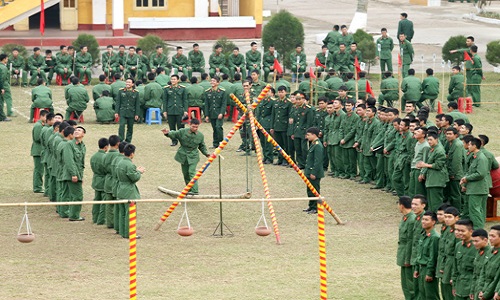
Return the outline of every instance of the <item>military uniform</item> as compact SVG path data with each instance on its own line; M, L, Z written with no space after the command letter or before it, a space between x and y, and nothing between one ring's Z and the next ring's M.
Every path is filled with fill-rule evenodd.
M256 109L256 117L259 122L266 131L269 131L272 127L273 119L273 113L272 115L274 105L276 101L274 98L267 97L261 101L258 105ZM273 162L273 146L259 130L258 133L263 152L263 158L264 162Z
M126 87L126 83L124 81L120 80L117 80L110 85L111 89L111 94L110 94L116 104L118 97L120 90L125 88Z
M334 99L338 97L339 96L338 91L341 86L345 84L344 83L342 79L336 76L333 76L326 80L326 82L328 86L328 90L326 94L326 97L329 99Z
M419 78L413 75L405 77L402 82L401 87L403 94L401 101L402 101L402 106L404 109L406 102L408 102L417 103L420 99L421 95L421 91L422 85Z
M52 90L43 84L36 87L32 90L31 97L32 103L30 111L30 120L33 120L34 112L35 108L39 108L41 109L48 108L52 112L54 111L52 101Z
M392 77L386 78L385 78L381 81L380 88L381 93L379 94L378 101L379 105L384 105L384 101L388 102L386 106L393 107L393 101L397 101L399 98L399 83L397 79L391 76Z
M61 143L65 143L67 142L63 137L62 133L56 132L53 137L51 142L50 138L48 146L51 152L52 156L50 160L51 180L49 185L54 188L50 193L55 196L55 202L62 202L62 186L61 173L62 166L60 163L60 159L62 148L59 147ZM60 217L67 217L67 213L65 210L63 213L61 206L56 206L56 210Z
M444 203L444 197L443 190L449 180L448 171L446 165L446 154L443 146L439 143L435 146L431 146L429 150L428 157L424 160L426 164L431 164L432 168L422 168L421 172L425 177L425 186L427 191L428 209L434 212Z
M470 300L469 296L473 287L472 284L473 280L474 266L474 262L477 252L471 241L461 241L456 244L455 249L455 262L453 268L452 279L453 283L453 287L455 291L455 300Z
M226 106L227 96L225 91L219 87L215 90L211 88L206 90L204 94L205 112L205 116L209 118L212 126L213 134L213 142L212 144L214 148L218 147L220 142L223 140L223 117L226 111ZM221 119L218 115L222 115Z
M416 217L412 210L410 212L403 216L400 222L399 227L397 257L397 264L401 269L401 284L404 296L406 300L411 300L414 294L413 275L412 268L410 262L411 258L413 235L413 230L414 224Z
M172 55L171 64L172 62L173 73L176 74L180 71L187 76L188 72L187 70L188 66L188 58L183 54L179 55L177 54L173 56ZM182 70L178 69L181 68L182 68Z
M101 59L102 69L107 78L110 79L112 78L114 73L113 70L112 63L114 58L116 54L113 50L111 53L107 52L107 51L102 54Z
M43 172L44 174L43 166L41 160L41 155L42 147L40 142L41 134L42 129L44 125L40 119L34 125L32 131L32 138L31 155L34 161L33 180L33 192L38 193L43 193Z
M96 115L96 121L105 123L108 122L113 122L115 119L114 101L111 97L107 96L103 96L95 100L93 107L95 111Z
M200 107L201 111L203 111L204 107L204 102L203 97L204 89L198 84L192 84L192 85L186 88L188 107Z
M144 91L144 111L148 108L160 108L162 107L163 97L164 91L161 85L156 82L150 82L145 86ZM145 116L141 115L142 119Z
M71 87L68 91L68 96L67 103L68 107L66 111L65 119L69 120L72 112L77 119L83 112L87 108L87 104L90 100L86 89L81 85Z
M344 79L346 73L350 72L350 66L351 62L349 53L346 51L338 51L333 54L333 63L335 71L340 73Z
M147 82L146 75L150 69L149 58L145 55L144 54L140 55L138 53L139 59L139 68L141 72L142 76L142 78L138 78L142 80L144 81L142 82Z
M151 70L155 70L161 67L165 69L165 73L169 73L170 72L168 66L168 58L165 54L161 53L162 54L155 53L151 55L149 59L149 66ZM191 75L188 76L191 77Z
M119 153L111 162L111 181L112 187L111 187L113 199L119 199L117 195L118 195L118 188L119 184L118 175L118 170L117 166L125 157L123 153ZM123 205L119 204L115 204L113 207L113 214L112 214L114 218L113 223L113 227L117 234L123 234L123 230L119 230L124 226L123 221L123 216L124 212Z
M274 67L274 60L277 59L278 55L278 51L274 51L274 54L268 51L264 53L262 61L263 65L264 75L264 81L268 82L269 78L268 77L270 72L275 72L273 68L273 70L271 70L271 67ZM275 88L279 87L277 84Z
M241 54L236 55L232 54L228 57L229 72L228 76L229 75L232 81L234 79L234 75L236 72L236 68L240 68L240 72L242 76L242 78L246 76L247 72L246 73L245 63L245 59L243 55Z
M441 237L444 241L443 255L441 267L439 271L442 275L441 280L441 291L443 300L450 300L454 299L452 291L452 286L449 280L452 280L453 266L455 262L455 246L460 241L456 237L454 231L456 230L452 227L447 227L447 229L442 233Z
M118 150L114 149L109 149L103 158L103 163L105 175L104 184L104 191L103 200L112 200L117 199L113 195L113 174L112 163L115 158L119 156ZM114 228L114 204L107 204L105 207L105 216L106 224L107 228Z
M44 70L45 70L46 66L45 65L45 60L43 56L41 55L35 56L35 53L28 58L28 69L31 75L30 81L29 84L33 86L36 85L36 82L39 75L44 81L47 81L47 78Z
M287 129L289 124L289 120L292 107L292 104L286 96L284 99L277 98L274 104L272 109L271 128L274 132L274 137L276 141L281 147L285 152L289 152L288 146ZM287 165L287 163L284 159L282 155L279 154L277 164L280 165Z
M230 121L232 118L233 108L235 105L234 101L231 100L229 96L230 94L234 93L233 90L233 84L227 80L222 80L219 85L220 88L225 90L226 94L228 97L227 102L227 106L229 106L229 110L227 113L227 121Z
M156 82L161 86L163 87L169 84L170 82L170 76L169 76L165 74L160 74L156 76L155 81Z
M136 200L141 198L140 193L138 189L136 183L141 179L141 174L133 163L131 159L127 157L123 157L120 162L116 165L117 183L118 186L116 198L119 199ZM118 232L124 239L129 237L129 204L118 204L119 216L119 228Z
M0 90L4 90L4 91L3 95L0 91L0 121L6 120L6 116L4 112L4 102L6 102L7 106L7 115L13 115L12 106L12 98L10 86L10 73L6 66L2 63L0 63Z
M316 58L322 66L317 66L316 69L317 73L320 74L323 72L327 72L330 68L333 68L333 55L329 55L327 56L322 52L320 52L316 54Z
M26 71L25 60L21 55L17 55L17 57L14 57L12 53L11 55L8 56L8 64L9 64L8 68L10 69L10 65L12 65L12 71L11 75L16 75L18 79L18 83L21 76L22 78L22 84L25 86L27 83L27 75L28 75Z
M411 42L412 39L414 35L413 22L405 18L405 19L400 20L398 24L397 37L398 35L398 38L401 33L405 34L406 39Z
M216 75L221 76L217 74L216 69L218 68L220 73L228 74L229 76L229 71L226 66L226 59L224 54L222 53L218 54L214 52L210 55L209 60L209 64L210 68L209 70L209 74L212 78Z
M357 162L356 162L359 167L359 175L361 179L364 177L364 173L363 162L364 157L361 150L361 139L362 139L367 119L366 117L360 117L360 121L357 123L356 127L356 131L354 139L354 142L358 144L356 148L354 149L357 151L356 156Z
M393 180L392 176L394 171L395 153L396 147L396 139L399 135L398 131L393 126L389 126L389 128L386 132L384 139L384 150L385 150L384 154L385 158L384 171L386 175L386 185L385 190L389 192L394 190L393 185Z
M472 96L473 105L478 107L480 106L481 98L480 83L481 85L483 75L482 68L482 63L480 57L476 54L472 54L472 61L468 60L465 63L466 72L467 88L467 93Z
M402 75L404 79L408 75L408 71L413 60L414 52L412 45L408 39L407 39L403 42L400 41L399 46L400 44L400 51L402 62Z
M408 196L413 197L418 194L425 195L427 194L425 182L418 181L422 170L416 166L418 162L425 161L429 157L429 153L430 147L426 139L421 143L418 141L416 142L414 150L414 154L412 158L411 165L410 177L409 190Z
M199 131L194 133L188 128L184 128L177 131L170 131L166 136L172 139L179 140L181 146L179 148L174 159L181 164L181 166L185 184L187 185L196 174L197 169L197 165L200 160L198 150L205 156L209 155L204 140L204 135ZM198 182L195 183L189 192L194 194L198 194Z
M124 88L119 90L117 100L115 106L115 113L119 115L120 118L119 123L119 134L120 140L124 140L130 143L132 140L133 133L133 129L135 118L138 114L140 109L140 104L139 93L134 89L130 89ZM127 133L125 139L125 125L127 125Z
M431 299L440 300L439 293L438 281L436 277L436 269L438 252L439 242L439 235L434 228L428 234L424 231L419 233L420 238L418 241L418 247L416 259L416 269L419 275L418 279L414 279L418 282L418 294L421 299ZM426 281L426 276L432 277L433 280L429 282Z
M468 200L468 208L470 220L472 221L475 229L483 228L485 224L486 210L486 203L489 191L488 183L486 178L489 172L488 161L486 157L481 150L471 156L469 166L465 174L467 182L465 183L466 193Z
M205 62L204 55L202 51L197 51L191 50L188 54L188 77L190 78L192 77L192 73L195 72L205 73Z
M164 88L163 99L163 112L167 114L167 119L169 126L170 130L177 130L185 127L182 121L182 117L187 113L188 107L186 89L180 85L172 86L174 85L169 85ZM172 139L173 144L177 144L177 139Z
M354 50L356 51L349 50L348 53L350 56L350 63L349 67L352 73L353 71L354 73L354 65L356 57L357 57L359 64L362 60L362 54L360 50Z
M323 42L323 45L326 45L330 53L331 54L336 53L339 49L339 38L341 35L342 34L335 30L331 30L333 31L330 31L322 42Z
M250 73L254 70L258 70L260 76L260 74L262 59L262 54L258 51L248 50L245 55L246 62L246 66L249 73ZM256 65L256 67L253 66Z
M459 183L461 178L464 176L463 165L464 160L465 156L465 151L462 142L457 138L451 142L451 143L447 141L447 147L445 147L447 160L447 167L449 178L445 191L445 200L455 207L461 210L462 206L461 201L461 188Z
M388 127L393 125L385 122L380 122L379 129L375 134L375 137L372 139L370 147L374 149L373 153L374 153L376 159L375 176L374 175L375 183L375 188L380 189L385 188L387 180L386 175L384 171L385 162L386 158L383 154L384 142L386 133L389 129Z
M85 157L86 151L85 144L81 141L79 142L75 139L59 145L63 145L61 153L62 173L61 179L63 182L63 194L62 201L83 201L83 194L82 183L84 171ZM80 218L81 205L71 205L68 210L68 214L69 220L79 220ZM75 176L77 177L77 182L73 182L71 178Z
M308 179L317 192L320 193L320 180L324 177L323 162L324 152L323 144L317 139L312 142L308 150L305 165L304 174ZM317 211L317 200L310 200L308 205L310 211ZM308 197L315 197L315 195L311 192L309 188L306 188ZM315 179L311 179L311 175L315 175Z
M144 96L145 94L145 85L143 84L139 84L141 85L136 85L136 89L139 95L139 100L140 106L138 114L137 114L139 117L137 121L139 124L143 122L145 119L145 108L144 110L145 102Z
M314 115L313 111L309 105L304 104L301 106L297 106L294 116L294 124L293 139L294 147L296 154L296 160L299 168L304 168L305 166L307 155L307 141L305 137L307 129L311 127L314 121Z
M49 139L53 132L53 128L50 124L45 124L41 131L40 136L40 143L42 147L41 154L41 162L43 166L44 172L44 196L49 197L50 202L55 200L51 197L50 190L51 190L50 185L50 171L48 167L49 162L48 160L49 152L47 143Z
M450 102L454 101L458 101L458 98L463 97L464 97L464 75L460 73L450 76L450 80L448 90L449 95L447 96L447 100Z
M100 201L104 200L104 185L106 173L105 171L105 167L103 164L106 153L104 150L100 149L91 157L90 162L91 168L93 172L92 187L95 192L94 197L94 201ZM105 205L95 204L92 207L92 220L94 224L101 225L105 224Z
M414 145L413 141L415 141L412 137L412 133L408 131L408 132L401 133L397 140L398 142L396 153L393 176L392 178L393 186L396 191L398 196L406 195L409 188L409 179L411 163L411 158L413 157Z
M297 73L302 73L306 71L307 62L306 59L306 55L304 52L296 53L298 52L294 52L290 54L291 69L292 75L292 82L295 82L297 75Z
M80 82L84 82L85 77L87 77L88 83L89 85L91 81L92 72L91 69L93 63L93 59L90 53L88 52L87 51L84 55L81 51L80 53L76 55L75 66L76 64L76 75L79 76Z
M376 159L375 155L371 149L372 142L378 132L380 125L380 121L375 117L366 121L361 142L361 148L363 156L363 163L364 175L361 182L368 183L375 179L376 167Z
M291 91L291 86L289 82L286 80L282 78L281 79L276 81L275 89L276 87L276 89L280 87L281 86L285 86L288 95Z
M58 64L56 56L47 57L46 55L45 60L45 66L46 66L44 71L46 72L47 76L47 85L50 85L54 74L55 73L57 64Z
M125 71L126 58L127 54L124 52L118 52L117 54L113 56L112 62L113 74L117 74L116 73L123 75ZM122 69L123 67L123 71Z
M416 105L420 107L419 108L423 106L422 102L428 99L430 100L430 107L433 108L435 107L435 101L437 98L439 94L440 89L439 88L439 80L435 77L431 75L425 78L422 83L422 94L420 100Z
M342 159L344 163L344 170L345 178L355 178L357 175L357 156L356 149L352 148L355 142L356 130L358 123L360 123L360 117L354 112L347 112L341 124L340 129L340 141L344 140L344 144L340 144L341 149L341 153Z
M334 177L346 177L345 170L345 163L340 142L342 138L341 125L346 117L346 113L341 109L337 110L339 111L335 111L330 115L325 118L325 124L324 141L327 145L328 157L330 165L330 170Z
M125 73L124 77L127 78L132 78L135 80L142 79L143 77L142 70L140 67L140 59L138 55L136 54L132 54L134 55L127 54L126 56Z
M111 96L112 94L111 86L103 82L100 82L100 83L94 86L92 90L92 94L93 98L94 101L101 97L103 92L103 91L107 90L109 92Z
M486 245L486 246L478 251L476 251L476 257L475 255L473 266L474 264L474 269L472 278L471 282L471 286L470 295L474 295L474 299L479 299L478 294L481 290L481 288L479 284L479 279L482 271L491 254L491 247L490 245Z
M376 50L376 56L379 57L381 71L382 75L383 75L386 70L391 72L392 73L393 72L392 61L392 51L394 47L393 39L391 37L387 36L386 38L382 37L378 38L376 42L377 45ZM379 49L380 46L380 51Z

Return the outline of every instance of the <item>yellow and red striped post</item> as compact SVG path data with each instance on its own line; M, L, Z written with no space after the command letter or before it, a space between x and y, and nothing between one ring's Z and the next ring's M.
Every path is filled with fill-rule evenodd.
M325 300L328 298L327 291L327 267L326 248L325 225L324 213L324 209L321 201L317 201L317 211L318 233L319 250L320 272L320 299Z
M268 185L267 176L264 167L263 161L262 150L259 139L257 134L256 127L254 122L256 121L252 110L250 107L247 111L250 122L251 130L256 150L258 166L259 166L259 171L261 176L264 189L265 196L268 200L267 203L270 214L271 219L273 226L273 230L275 234L277 244L281 244L280 239L280 235L277 220L273 206L271 201L269 200L271 197ZM250 96L248 90L245 95L247 105L250 105Z
M136 258L137 260L136 243L137 234L136 227L136 202L130 202L129 205L129 280L130 300L137 300L137 271Z
M184 199L194 184L202 175L224 148L235 133L243 124L246 118L246 115L243 115L233 127L228 134L219 145L204 164L197 172L191 180L186 186L177 198L177 201L173 203L163 215L153 229L157 231L175 209L178 205L180 200ZM262 91L257 99L258 100L251 105L254 109L258 104L265 96L271 87L270 85L267 85Z
M291 158L275 140L261 125L258 121L255 121L255 124L265 136L268 142L270 142L276 149L293 168L311 191L316 197L322 197L313 186L303 172L299 168ZM326 202L323 198L320 202L328 212L329 212L339 225L342 225L343 223L330 206ZM246 113L246 108L234 95L230 95L233 101Z

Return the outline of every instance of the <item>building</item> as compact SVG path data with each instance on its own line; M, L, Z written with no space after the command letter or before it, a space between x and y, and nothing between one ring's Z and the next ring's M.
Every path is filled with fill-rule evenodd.
M43 0L45 8L45 18L46 28L58 28L62 31L84 31L90 33L96 30L110 30L114 36L123 36L125 31L143 36L149 33L158 35L167 40L199 40L216 39L221 36L225 36L229 38L261 38L263 0ZM40 1L32 0L3 0L7 3L0 7L0 30L8 30L23 31L38 28L40 19Z

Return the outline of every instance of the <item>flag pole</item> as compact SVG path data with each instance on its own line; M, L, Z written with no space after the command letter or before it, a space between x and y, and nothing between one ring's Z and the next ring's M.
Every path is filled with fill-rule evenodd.
M355 73L354 71L355 81L355 94L356 98L355 100L356 102L359 98L359 94L358 81L358 74L356 66L355 67L354 69Z
M310 80L310 86L309 84L310 90L310 102L308 102L312 105L314 104L313 97L313 85L312 80L313 80L312 76L309 76ZM311 68L310 71L312 70L312 67L309 68ZM310 73L312 73L311 71Z
M463 61L464 78L464 89L463 96L462 107L460 108L464 109L463 105L465 105L467 96L467 90L466 92L467 87L467 83L466 72L467 68L466 67L466 63L464 62Z
M402 101L402 66L402 62L400 65L399 61L402 61L402 58L401 58L399 59L398 60L398 80L399 92L400 110L402 113L404 110L404 109Z

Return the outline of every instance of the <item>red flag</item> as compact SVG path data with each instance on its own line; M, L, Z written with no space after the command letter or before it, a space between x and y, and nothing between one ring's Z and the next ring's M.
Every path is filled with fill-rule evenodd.
M466 50L464 53L464 61L472 61L472 59Z
M315 65L318 67L322 67L326 69L326 65L321 64L321 63L318 57L316 57L315 60Z
M44 9L45 11L44 4L44 0L41 0L41 4L40 19L40 32L43 37L45 30L45 16Z
M398 53L398 66L401 67L402 67L402 61L400 53Z
M360 65L358 59L356 55L355 58L354 65L357 73L359 74L361 71Z
M371 88L370 84L368 80L366 80L366 93L368 93L372 95L372 97L376 98L375 97L375 96L372 89Z
M316 79L317 78L313 71L312 67L310 67L310 71L309 72L311 80L312 79Z
M273 69L277 71L280 74L284 73L283 72L283 70L278 60L275 57L274 62Z

